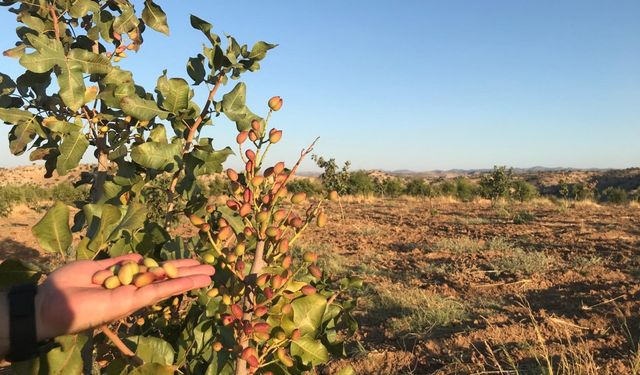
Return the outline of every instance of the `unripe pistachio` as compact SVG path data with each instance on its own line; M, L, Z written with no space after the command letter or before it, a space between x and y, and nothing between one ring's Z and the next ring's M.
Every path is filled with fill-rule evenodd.
M282 135L282 131L280 130L271 129L273 130L271 131L270 132L269 137L269 141L274 144L277 143L281 139Z
M282 261L282 267L287 269L291 266L292 262L292 257L290 256L285 256Z
M297 229L299 229L303 227L304 226L304 222L303 221L300 217L296 216L294 217L292 217L289 221L289 225Z
M260 223L264 223L268 221L270 215L268 211L260 211L256 216L256 220Z
M211 227L209 223L205 223L200 226L200 230L202 233L206 233L210 231Z
M119 280L118 276L113 275L104 280L104 287L107 289L114 289L120 286L121 284L120 280Z
M289 240L286 238L284 238L280 240L280 241L277 248L278 248L278 252L281 254L287 253L289 249Z
M223 344L221 342L217 341L212 344L212 349L216 352L218 352L222 350L223 348Z
M229 225L226 219L222 218L221 217L218 221L218 227L221 228L229 226Z
M217 236L219 240L224 241L230 238L233 234L233 230L230 226L226 226L221 228L220 229Z
M265 205L269 205L272 199L272 195L271 194L267 194L262 197L262 203Z
M226 203L227 207L228 207L233 210L236 211L240 208L240 205L235 201L230 199L229 201L228 199Z
M227 254L226 255L226 261L229 263L234 263L237 259L237 255L236 257L235 253L229 253Z
M155 275L156 279L161 279L165 277L166 275L164 268L160 267L153 267L149 269L149 272L153 273Z
M275 327L271 332L271 336L277 341L281 341L285 339L286 339L286 334L282 328L280 327Z
M260 186L263 182L264 181L264 177L258 175L252 178L254 179L251 180L251 184L256 187Z
M314 263L317 261L318 257L317 253L310 251L306 251L303 255L303 259L305 262Z
M144 265L140 265L138 266L139 268L138 273L141 273L148 272L148 267Z
M237 256L241 256L244 255L246 247L247 246L243 243L239 243L235 246L234 250L234 254Z
M234 170L230 168L226 170L226 173L228 177L231 181L238 181L238 173Z
M299 193L295 193L291 198L291 202L294 204L299 204L305 201L306 199L306 193L304 192L297 192Z
M242 308L237 304L233 304L230 306L231 314L237 319L242 319L244 312Z
M251 130L248 133L248 135L249 139L253 142L257 141L258 137L257 133L255 131Z
M239 144L243 144L246 140L248 135L248 132L247 131L243 131L239 133L236 138L236 142Z
M222 297L222 303L225 305L231 305L232 301L231 296L227 294L224 294Z
M174 264L170 263L164 263L162 266L168 278L177 278L179 273L177 268Z
M316 223L319 228L320 228L324 227L327 223L327 217L326 213L322 212L320 212L317 217Z
M283 99L279 96L275 96L271 98L270 98L268 102L268 105L271 110L276 111L280 110L283 104Z
M271 226L266 229L266 235L271 238L276 238L280 236L281 234L281 230L277 227Z
M252 204L246 203L242 205L239 210L239 214L241 217L245 217L249 215L252 211L252 209L251 205Z
M273 171L275 175L279 175L282 171L284 171L285 166L284 162L279 162L275 164L273 168Z
M249 149L247 150L246 150L245 154L248 160L249 159L251 161L255 161L255 159L256 155L254 151L250 149Z
M139 288L143 287L152 283L155 281L155 276L153 273L149 272L145 272L143 273L139 273L134 276L133 281L134 285Z
M272 278L271 279L271 285L273 289L277 289L281 288L284 283L284 279L280 275L276 275Z
M294 362L292 358L288 355L286 349L282 347L279 347L277 351L277 357L280 362L287 367L292 367L294 366Z
M244 233L245 237L250 238L255 236L255 230L249 227L245 227L243 231L243 235Z
M193 225L198 227L205 223L205 220L202 218L194 214L191 214L189 217L190 220Z
M254 315L259 318L267 314L268 312L268 308L265 306L259 306L254 309Z
M287 215L287 211L283 209L279 209L274 213L273 218L274 222L279 223L283 221L286 217Z
M137 325L140 326L144 325L145 321L146 320L142 317L141 317L137 319L136 322Z
M234 318L230 315L226 314L221 317L221 318L223 326L228 326L234 323Z
M254 166L254 162L251 160L250 160L246 163L245 167L245 171L248 173L253 173Z
M118 272L118 280L119 278L121 284L123 285L127 285L131 284L133 280L134 270L133 265L129 263L123 265Z
M294 341L295 341L301 338L301 331L299 329L295 329L292 333L291 335L291 339Z
M329 193L328 198L329 200L334 202L338 200L339 199L339 195L338 195L337 191L334 190Z
M105 125L106 126L101 126L99 130L103 133L107 133L109 131L109 127Z
M267 299L271 299L274 295L274 290L269 287L268 287L263 290L264 294Z
M114 62L119 62L121 61L121 57L119 56L117 56L113 58Z
M209 253L205 253L202 257L203 261L209 264L211 264L215 262L215 257L213 254Z
M218 288L212 288L207 292L207 296L211 298L212 298L216 297L219 293L219 292Z
M258 358L255 356L249 356L246 360L247 364L249 365L250 371L251 372L253 373L260 365Z
M312 295L316 293L316 288L311 285L307 285L303 287L302 286L301 290L304 295Z
M102 270L98 271L93 275L92 279L92 283L98 285L103 285L106 279L112 276L113 276L113 272L107 269L108 270Z
M310 274L317 279L323 278L322 277L322 271L317 265L313 265L313 264L309 266L308 269L309 274Z
M290 303L286 303L288 304L283 305L281 310L282 314L286 315L292 312L293 307Z
M127 47L128 50L134 50L136 47L136 45L134 44L129 44Z
M237 271L241 274L244 272L245 266L245 265L244 261L240 260L239 259L236 263L235 267Z
M243 199L244 203L251 203L253 199L253 194L251 190L248 189L244 191L243 195Z
M274 173L274 169L273 167L269 167L264 170L263 175L266 179L267 178L271 177Z
M266 273L259 276L258 277L256 281L256 285L260 287L264 287L269 279L269 274Z
M251 127L256 133L260 133L261 128L261 124L259 120L255 119L254 118L251 122Z
M143 259L143 263L146 267L151 268L155 267L159 267L159 265L156 260L147 257Z

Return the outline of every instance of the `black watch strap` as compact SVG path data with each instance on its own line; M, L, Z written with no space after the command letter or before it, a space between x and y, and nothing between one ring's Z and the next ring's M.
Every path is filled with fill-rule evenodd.
M31 284L21 284L11 288L8 294L9 310L9 327L10 351L6 359L12 362L22 361L36 357L39 355L36 330L35 305L35 298L37 291L37 285Z

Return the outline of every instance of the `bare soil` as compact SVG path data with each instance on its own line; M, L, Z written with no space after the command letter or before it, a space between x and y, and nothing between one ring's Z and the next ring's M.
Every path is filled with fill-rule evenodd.
M365 279L365 287L358 295L360 308L356 316L362 329L348 347L350 359L331 364L329 372L349 362L359 374L419 374L488 373L501 370L536 371L548 359L557 369L563 359L580 366L595 366L593 373L627 374L631 372L640 339L640 209L636 206L605 206L592 204L558 205L543 201L527 204L493 207L490 202L462 203L445 200L421 200L406 198L381 200L345 199L329 208L333 219L324 229L312 229L298 246L319 250L329 260L327 268L338 275L359 275ZM0 260L12 257L28 260L43 260L30 228L44 213L18 206L8 218L0 218ZM447 303L443 306L416 306L411 296L416 293L427 299L437 296ZM524 224L515 224L512 217L524 209L534 217Z

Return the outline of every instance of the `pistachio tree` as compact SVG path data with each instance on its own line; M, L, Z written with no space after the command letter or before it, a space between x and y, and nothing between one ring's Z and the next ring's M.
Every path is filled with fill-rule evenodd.
M161 67L155 88L136 84L133 73L118 66L120 60L130 57L142 47L147 29L169 35L166 12L152 0L135 4L125 0L5 0L0 3L17 17L16 42L3 55L18 60L25 72L16 77L0 73L0 120L10 127L9 148L14 155L28 154L31 161L43 161L47 177L69 174L83 160L95 156L95 170L82 174L76 183L91 185L90 198L73 209L57 201L32 229L43 251L55 254L63 261L112 257L133 252L160 260L195 258L214 265L216 271L211 286L144 310L93 332L56 338L57 346L37 360L12 364L16 373L77 373L85 371L115 374L161 374L178 372L192 374L300 374L326 363L332 355L344 355L344 341L357 327L350 313L356 304L345 291L362 283L355 278L333 279L317 267L317 253L298 254L294 245L309 226L327 224L326 199L337 199L335 194L312 201L302 194L288 195L286 186L313 145L303 149L296 164L287 168L283 162L268 164L269 149L282 138L282 131L269 126L272 116L283 106L282 98L274 97L255 113L246 106L247 86L238 80L245 74L259 70L261 62L276 45L261 41L249 46L228 35L218 36L209 22L192 15L189 22L205 43L201 51L186 60L187 78L171 77ZM221 114L236 124L238 134L231 147L220 146L201 134L204 127L214 125ZM225 198L205 196L200 181L223 172L228 184ZM17 280L36 280L43 271L16 261L5 261L0 268L12 270ZM164 181L161 207L165 217L160 221L147 214L158 189L158 181ZM243 170L223 169L223 163L234 154L242 160ZM193 231L175 231L177 223L191 222ZM204 103L195 101L195 90L203 90Z

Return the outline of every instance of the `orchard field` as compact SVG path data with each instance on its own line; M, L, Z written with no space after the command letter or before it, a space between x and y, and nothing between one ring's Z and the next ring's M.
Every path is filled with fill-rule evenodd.
M331 362L322 371L329 374L349 363L358 374L480 374L545 373L550 366L558 374L636 374L640 370L638 280L640 276L640 212L637 204L615 205L538 198L525 203L511 202L494 203L481 197L469 203L446 197L422 198L403 196L395 198L345 196L326 207L333 214L326 228L313 228L294 250L294 255L309 250L319 253L321 268L334 277L356 275L364 279L364 288L353 293L359 303L355 313L361 329L347 344L348 358ZM49 204L45 201L36 204L17 204L7 217L0 219L0 259L17 258L45 265L55 263L57 258L41 254L30 228L45 213L40 208ZM3 171L6 179L14 173L19 181L41 184L35 167ZM188 232L194 229L185 217L176 230Z

